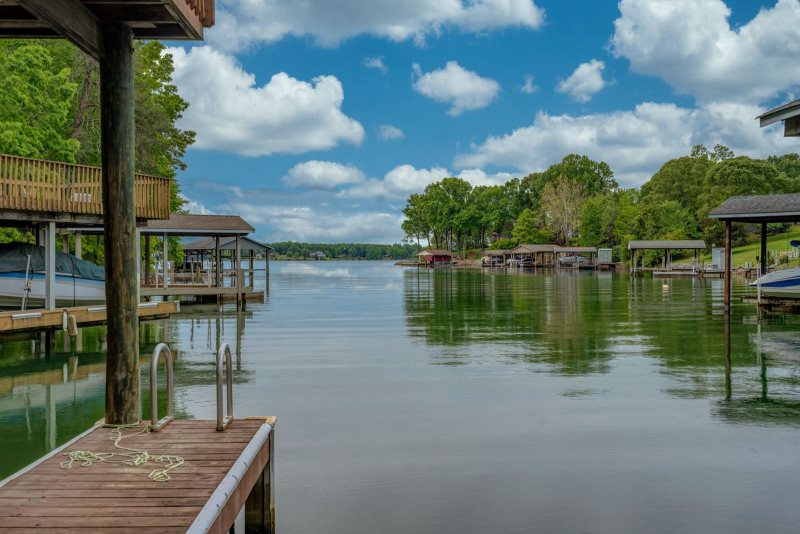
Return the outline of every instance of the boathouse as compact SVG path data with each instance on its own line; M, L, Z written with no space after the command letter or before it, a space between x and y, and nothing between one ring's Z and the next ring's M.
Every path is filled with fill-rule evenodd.
M500 267L504 266L505 262L505 257L508 252L507 250L484 250L482 259L481 263L483 267Z
M555 245L551 244L522 244L517 247L507 252L507 257L506 261L509 266L516 267L553 267L555 264Z
M586 268L588 269L595 268L597 264L597 248L588 246L555 246L554 251L556 259L556 263L558 267L576 268Z
M453 256L452 253L446 250L438 249L427 249L419 252L417 255L421 263L427 266L446 265L451 264Z
M763 195L737 196L731 197L709 213L709 218L715 219L725 223L725 263L724 267L725 289L725 300L726 306L730 306L732 259L732 245L731 238L732 226L733 222L760 225L760 264L759 269L762 274L766 274L769 270L769 266L767 250L767 224L772 223L795 223L800 222L800 194L780 194L776 195ZM798 116L800 116L800 104L798 104Z
M702 267L698 262L698 253L707 249L704 240L631 240L628 244L628 249L631 253L631 273L643 271L657 271L663 273L689 273L698 274L702 272ZM662 251L661 270L645 267L642 252L654 250ZM694 258L692 265L673 264L671 252L677 250L688 250L693 252Z

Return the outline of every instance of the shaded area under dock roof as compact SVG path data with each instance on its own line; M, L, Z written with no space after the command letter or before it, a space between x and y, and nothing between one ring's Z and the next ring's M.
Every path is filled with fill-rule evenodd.
M706 243L702 240L633 240L628 243L628 250L702 250L706 249Z

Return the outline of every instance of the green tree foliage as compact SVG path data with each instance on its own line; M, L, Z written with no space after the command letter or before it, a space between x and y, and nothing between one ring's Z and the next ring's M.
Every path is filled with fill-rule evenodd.
M500 234L502 246L495 244L492 248L508 248L515 243L550 242L612 247L617 260L628 259L627 242L633 239L674 239L703 238L709 246L722 243L723 225L707 217L709 211L731 196L738 195L800 192L800 155L792 153L760 160L737 156L728 148L719 144L711 150L699 145L692 148L690 154L667 161L639 190L619 188L608 165L579 155L570 155L542 172L530 174L521 180L515 178L499 186L469 188L469 184L444 181L429 185L424 194L411 196L404 211L406 219L402 226L409 240L426 240L438 248L486 247L492 233ZM734 242L740 245L750 237L746 225L734 225ZM771 225L769 231L781 231L782 225Z
M577 181L562 175L556 181L548 183L542 191L540 211L545 221L546 227L553 232L556 242L563 245L567 243L576 235L580 220L581 211L585 197L585 190Z
M70 108L77 86L70 81L70 70L56 65L47 49L33 42L21 45L11 41L0 43L0 152L27 157L48 159L58 161L75 162L80 145L78 141L65 135L68 129Z
M322 252L327 259L376 260L395 260L416 258L417 246L406 244L381 245L371 244L322 244L300 243L290 241L270 244L273 248L273 254L287 258L300 260L312 258L313 253Z
M526 208L517 219L513 231L513 237L515 242L519 244L535 244L550 243L553 235L540 229L536 214L530 208Z
M100 140L99 69L97 63L68 42L60 40L44 41L10 40L0 42L0 152L23 156L100 166ZM136 152L136 172L172 178L170 203L173 212L181 210L183 203L175 176L178 170L186 168L183 159L186 149L194 142L195 133L175 126L188 105L181 97L172 81L173 61L161 43L152 42L136 42L134 52ZM87 238L83 240L84 257L99 264L103 262L102 240ZM182 253L177 238L172 238L170 245L170 258L182 262Z

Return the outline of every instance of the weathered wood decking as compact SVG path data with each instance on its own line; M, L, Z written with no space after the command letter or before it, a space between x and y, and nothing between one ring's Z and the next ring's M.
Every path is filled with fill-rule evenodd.
M107 320L106 305L94 305L46 310L42 309L7 311L0 312L0 333L7 333L27 331L78 327L102 324ZM163 318L180 311L180 306L178 302L170 301L140 303L137 309L139 320Z
M68 470L61 467L69 451L115 452L113 441L108 440L112 429L98 426L11 477L0 483L0 529L4 532L112 532L117 533L228 532L240 511L244 508L248 531L274 531L274 507L272 503L271 463L274 417L236 419L224 432L216 432L214 421L176 420L158 432L124 439L123 446L147 450L151 455L164 454L182 456L184 463L169 472L171 479L165 482L157 482L148 478L150 472L164 465L151 462L136 467L107 463L82 466L77 462Z

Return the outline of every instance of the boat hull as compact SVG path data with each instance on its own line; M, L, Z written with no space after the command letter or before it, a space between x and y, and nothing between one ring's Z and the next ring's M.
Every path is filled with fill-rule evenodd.
M67 307L105 303L105 285L103 281L77 277L70 274L60 274L56 273L56 307ZM0 274L0 308L20 308L23 298L25 283L25 272L8 272ZM31 283L31 289L27 299L26 308L40 308L45 306L45 274L37 272L29 275Z
M762 295L775 297L800 299L800 268L793 268L768 273L750 284L752 286L760 286L760 290Z

